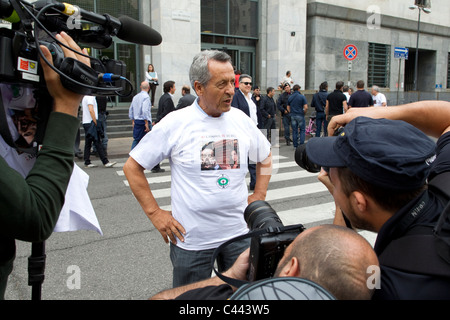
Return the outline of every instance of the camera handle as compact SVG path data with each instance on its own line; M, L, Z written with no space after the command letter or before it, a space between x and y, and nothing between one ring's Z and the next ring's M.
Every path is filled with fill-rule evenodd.
M264 234L279 234L288 231L292 231L298 229L304 229L304 227L301 223L297 225L294 225L274 228L270 227L266 229L261 229L250 232L246 234L229 240L218 247L214 251L211 263L212 263L212 268L214 272L220 279L234 287L238 288L249 283L249 281L234 279L223 275L215 268L214 263L219 254L223 248L234 242L243 240L249 238L260 236Z

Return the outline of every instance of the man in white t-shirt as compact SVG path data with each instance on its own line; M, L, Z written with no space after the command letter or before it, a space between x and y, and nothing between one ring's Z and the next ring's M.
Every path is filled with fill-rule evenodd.
M380 88L377 86L373 86L372 89L372 95L374 102L374 107L387 107L387 101L386 96L382 93L380 92Z
M173 266L173 283L174 287L191 283L210 277L212 270L211 259L215 249L228 240L247 233L248 229L243 214L248 204L254 201L265 199L271 174L271 145L252 120L240 110L230 107L235 91L235 76L230 57L225 52L207 50L202 52L195 57L190 70L191 83L198 97L193 105L169 114L148 133L131 153L124 170L132 191L148 217L166 242L170 242L170 254ZM170 160L171 172L171 212L161 209L153 196L144 172L166 158ZM229 268L241 253L249 246L249 242L231 244L217 262L219 270L223 271ZM249 196L245 180L248 170L247 165L248 159L257 163L258 180L253 194Z

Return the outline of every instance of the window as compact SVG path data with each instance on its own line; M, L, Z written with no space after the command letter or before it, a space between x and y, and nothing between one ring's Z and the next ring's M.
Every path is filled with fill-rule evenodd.
M252 0L201 0L201 30L202 34L210 34L243 37L258 38L258 1Z
M373 43L369 43L369 50L368 73L368 86L370 87L376 85L380 87L385 88L389 87L390 62L391 48L389 45L379 44Z

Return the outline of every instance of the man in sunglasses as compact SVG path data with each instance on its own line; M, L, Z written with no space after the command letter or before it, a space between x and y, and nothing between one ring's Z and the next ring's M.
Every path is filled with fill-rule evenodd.
M235 107L241 110L248 116L252 119L256 126L258 126L258 114L260 111L252 99L251 89L253 84L252 81L252 77L247 74L242 74L239 79L239 90L236 90L232 103L232 107ZM250 190L254 190L256 182L256 164L249 161L248 167L250 174L251 178L250 183Z

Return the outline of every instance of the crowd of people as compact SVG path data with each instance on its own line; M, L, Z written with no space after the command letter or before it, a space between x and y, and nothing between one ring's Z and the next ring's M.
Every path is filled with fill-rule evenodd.
M319 134L308 142L306 150L309 158L323 169L318 177L328 188L336 204L336 215L342 215L348 224L316 226L300 233L286 249L277 267L274 278L300 277L317 283L337 299L450 299L450 265L445 262L448 257L449 216L442 216L449 200L450 103L441 101L424 101L388 109L385 98L378 87L372 87L372 95L365 91L363 81L358 81L356 92L346 95L350 90L339 80L333 92L328 95L328 83L322 83L311 104L323 123L324 137ZM131 104L129 116L133 123L133 143L129 158L123 168L131 190L147 216L166 243L170 243L170 257L173 268L173 288L157 295L152 299L227 299L238 289L211 275L215 249L231 239L245 235L250 231L242 213L249 204L266 198L272 171L272 145L269 138L276 126L277 109L281 116L287 144L296 147L305 142L304 129L308 102L288 71L281 85L282 93L275 102L275 89L270 87L262 94L250 75L235 72L229 55L221 51L205 50L196 55L189 70L190 86L196 95L191 94L188 86L182 87L183 95L176 107L173 98L176 88L174 80L162 83L164 93L159 100L156 119L152 119L151 110L154 103L154 88L160 83L152 64ZM79 104L83 105L89 150L85 149L85 166L90 167L90 145L94 143L105 167L112 167L101 144L97 101L89 96L83 97L64 88L55 72L43 63L45 78L54 101L54 111L49 119L44 145L34 167L26 179L21 177L0 157L0 184L10 191L0 193L0 299L3 299L15 254L15 239L43 241L51 234L64 200L64 195L74 163L73 145L79 124L77 117ZM245 280L249 266L249 240L245 239L234 243L221 252L216 261L219 271L231 278ZM158 164L168 157L171 161L171 211L162 210L153 194L143 170L162 171ZM357 228L379 233L374 248L357 232ZM63 33L57 38L76 52L82 51L69 36ZM380 282L369 286L372 267L381 268ZM87 58L64 48L65 55L88 64ZM246 182L247 172L251 173L250 194ZM52 60L50 50L42 48L47 59ZM342 126L345 131L335 137L334 132ZM290 127L294 132L290 140ZM438 139L436 144L429 136Z

